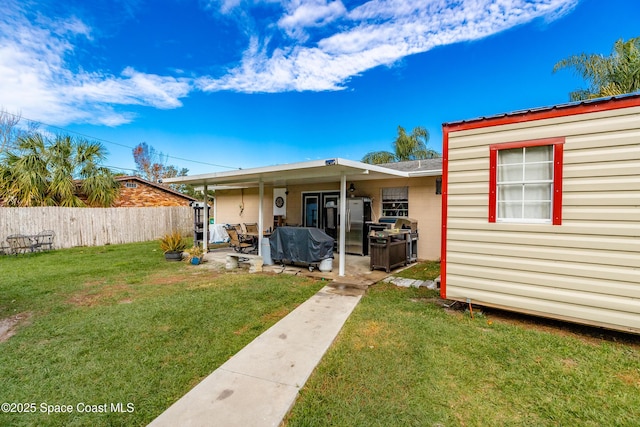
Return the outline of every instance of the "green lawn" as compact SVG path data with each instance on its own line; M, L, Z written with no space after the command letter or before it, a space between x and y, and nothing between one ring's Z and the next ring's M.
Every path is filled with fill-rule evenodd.
M0 402L14 402L22 408L35 404L36 413L0 413L0 425L145 425L246 344L322 287L324 283L287 275L224 274L199 266L165 262L155 242L74 249L17 257L0 257L0 320L17 315L27 318L14 337L0 344ZM552 326L538 327L474 310L474 318L462 310L445 309L433 291L378 284L369 289L305 387L285 424L290 426L636 426L640 417L640 337L626 336L616 342L614 333L600 331L604 339ZM400 275L427 280L438 276L438 263L419 263ZM52 405L72 405L73 414L47 414L42 409L63 410ZM77 413L83 406L108 413ZM123 413L112 412L120 402Z
M166 262L155 241L147 243L61 250L31 255L0 257L0 320L17 315L28 318L13 337L0 345L0 403L35 404L35 413L0 413L0 425L61 425L68 426L145 425L240 349L322 287L321 282L285 275L220 274L203 266ZM64 410L63 405L72 405L73 413L45 414L50 404L53 410ZM104 413L78 413L87 407ZM134 410L117 414L112 409Z
M495 316L474 311L474 319L467 312L445 309L438 301L436 292L423 289L406 289L378 283L368 291L304 388L287 421L287 426L620 426L638 426L640 421L640 337L599 331L604 337L623 336L624 343L583 333L581 328L567 328L575 332L567 333L564 325L537 327L525 322L506 322Z
M398 277L408 278L425 281L428 280L433 280L440 275L440 262L436 261L426 261L417 263L397 273L392 274Z

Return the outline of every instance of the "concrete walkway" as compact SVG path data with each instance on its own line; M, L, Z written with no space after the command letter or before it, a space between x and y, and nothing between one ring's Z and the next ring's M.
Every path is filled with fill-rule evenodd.
M261 335L221 366L153 421L149 426L237 426L248 427L279 426L297 398L298 393L338 334L344 323L360 300L364 291L351 288L343 289L326 286Z

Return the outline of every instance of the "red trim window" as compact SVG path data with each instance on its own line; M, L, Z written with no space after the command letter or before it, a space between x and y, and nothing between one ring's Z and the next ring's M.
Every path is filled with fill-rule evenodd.
M564 137L543 139L490 145L489 222L544 223L560 225L562 221L562 178Z

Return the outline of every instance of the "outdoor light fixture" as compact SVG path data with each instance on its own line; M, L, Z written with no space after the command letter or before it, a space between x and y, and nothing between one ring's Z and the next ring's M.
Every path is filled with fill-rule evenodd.
M349 192L353 193L355 190L355 188L354 183L351 183L349 187Z
M436 186L435 187L435 194L437 195L441 195L442 193L442 179L441 177L437 177L435 182Z

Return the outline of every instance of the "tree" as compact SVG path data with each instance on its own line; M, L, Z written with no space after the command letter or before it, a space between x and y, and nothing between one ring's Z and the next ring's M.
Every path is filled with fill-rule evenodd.
M589 86L587 89L579 89L569 94L571 101L575 101L626 94L640 90L640 36L626 41L620 39L615 42L611 53L608 57L600 54L588 54L584 53L571 56L556 63L553 69L554 73L565 68L574 68L576 73L586 80Z
M153 147L149 146L146 142L143 142L134 147L133 152L134 161L141 176L151 182L156 182L165 177L167 166L165 166L166 158L163 154L156 151Z
M99 143L75 139L69 136L57 136L53 141L49 140L39 133L19 137L14 148L8 150L0 159L0 197L7 206L64 206L68 207L93 206L110 206L118 195L119 185L109 169L100 165L100 162L106 158L106 151ZM86 197L86 204L78 195Z
M440 154L434 150L427 148L427 143L429 139L429 132L423 127L417 127L412 130L411 134L407 134L405 129L401 126L398 126L398 135L393 144L394 148L394 152L384 151L369 152L362 158L362 162L372 164L378 164L412 160L438 158Z
M144 141L133 148L133 155L139 174L144 178L152 182L158 182L162 179L188 175L189 170L185 168L178 169L175 165L165 165L167 157L162 153L157 151ZM196 191L193 186L184 184L161 184L169 187L175 191L197 198L202 197L200 193ZM210 190L208 194L212 196L214 192Z
M22 118L20 113L15 114L11 113L4 109L0 109L0 153L6 149L12 147L20 136L25 136L34 134L38 130L38 126L37 122L27 121L27 128L19 126Z

